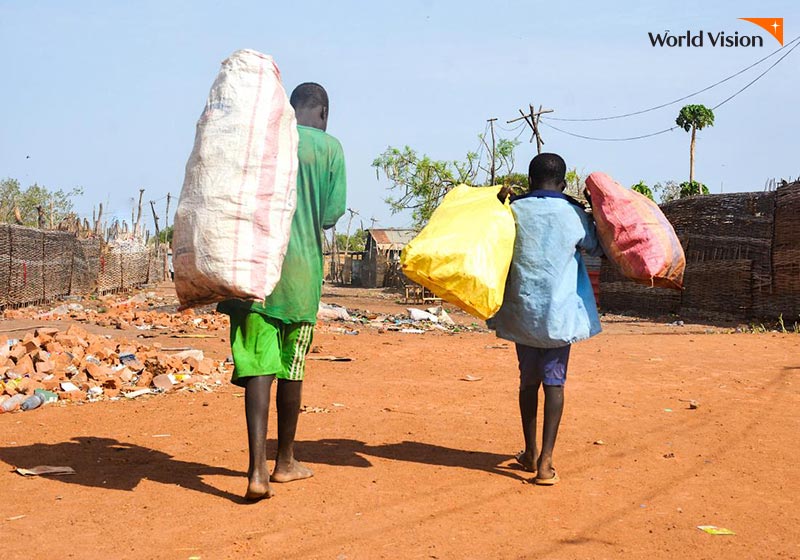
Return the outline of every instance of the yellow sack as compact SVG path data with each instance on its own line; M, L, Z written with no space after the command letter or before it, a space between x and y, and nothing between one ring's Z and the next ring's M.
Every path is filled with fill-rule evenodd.
M402 251L401 260L403 271L409 279L427 288L439 297L484 320L494 315L502 305L506 280L512 257L515 237L515 223L509 204L500 203L497 196L501 187L474 187L459 185L446 195L426 226Z

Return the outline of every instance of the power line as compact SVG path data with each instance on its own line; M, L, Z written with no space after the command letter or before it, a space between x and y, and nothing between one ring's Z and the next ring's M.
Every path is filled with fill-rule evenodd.
M732 95L727 98L713 107L712 110L714 110L723 105L734 98L747 89L761 78L785 58L796 48L800 45L800 41L798 43L777 60L763 72L754 79Z
M546 122L542 122L545 126L571 136L589 140L602 141L627 141L643 139L663 134L674 130L679 127L675 126L652 133L630 137L620 138L605 138L586 136L561 129ZM721 102L711 108L715 110L734 98L747 89L759 80L776 66L794 50L800 46L800 42L797 42L793 47L786 52L782 56L755 78L736 92ZM787 45L798 41L800 36Z
M623 141L638 140L663 134L669 132L678 128L679 127L675 126L652 133L637 136L621 138L606 138L586 136L561 129L546 122L542 122L545 126L565 134L579 138L598 141Z
M672 105L709 90L730 80L740 75L782 51L800 40L800 35L780 48L737 72L704 88L679 98L656 106L641 110L617 115L592 118L572 118L542 117L542 120L546 120L568 122L594 122L619 119L642 114L653 111ZM797 43L777 61L767 71L773 67L800 44Z

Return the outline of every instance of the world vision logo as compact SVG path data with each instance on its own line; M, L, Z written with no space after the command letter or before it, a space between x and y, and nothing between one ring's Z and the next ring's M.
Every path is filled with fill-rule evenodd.
M696 31L688 30L684 33L675 34L667 30L662 33L648 33L652 47L664 47L673 48L677 47L698 48L706 46L728 48L745 47L764 47L764 36L760 34L740 34L738 30L732 33L723 31L705 32L701 30ZM783 18L740 18L738 19L752 23L766 31L771 35L783 46Z

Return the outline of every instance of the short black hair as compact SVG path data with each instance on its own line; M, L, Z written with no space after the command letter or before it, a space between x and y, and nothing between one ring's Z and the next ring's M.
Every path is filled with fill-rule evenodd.
M329 103L328 96L326 90L319 84L311 82L307 82L299 85L294 89L291 95L290 100L291 105L296 109L303 108L312 109L320 106L328 109Z
M560 183L565 180L566 170L566 163L562 157L553 153L543 153L534 157L530 162L528 174L531 187L537 187L549 182Z

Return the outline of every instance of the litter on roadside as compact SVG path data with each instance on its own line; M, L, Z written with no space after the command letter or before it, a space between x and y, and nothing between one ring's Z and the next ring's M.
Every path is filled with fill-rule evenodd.
M64 466L38 466L30 469L20 468L16 468L15 472L24 476L60 475L72 475L77 473L72 467Z
M709 534L714 535L735 535L736 533L729 529L719 527L712 525L698 525L697 528Z

